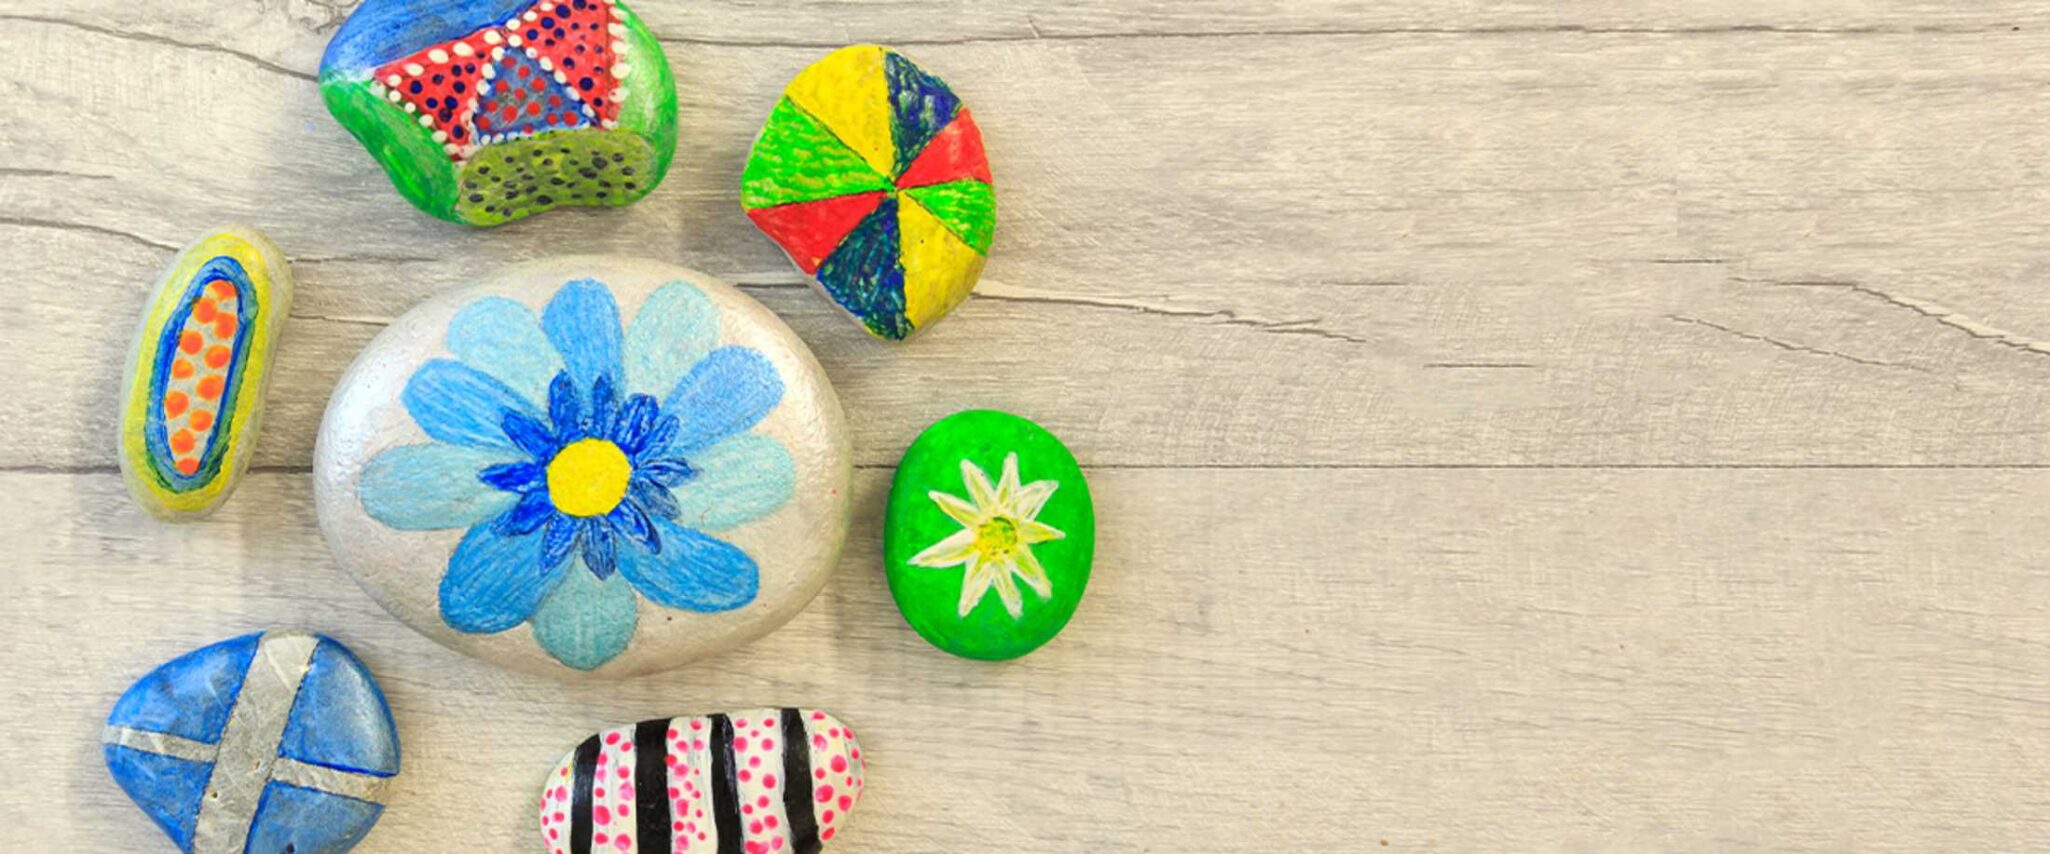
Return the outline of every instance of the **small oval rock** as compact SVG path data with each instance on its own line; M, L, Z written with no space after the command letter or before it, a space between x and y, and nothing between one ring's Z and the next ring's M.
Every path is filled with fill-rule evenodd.
M206 234L181 252L160 282L139 327L126 369L120 427L120 463L134 500L158 517L175 521L207 516L228 498L247 466L254 445L279 336L289 314L293 285L285 255L254 229L232 225Z
M363 351L330 402L315 453L315 500L324 537L340 562L376 600L409 625L451 648L511 667L549 675L623 677L665 669L736 646L782 625L812 601L836 563L848 526L851 453L839 404L822 369L795 333L755 300L701 273L654 262L607 258L566 258L514 268L475 287L433 299L402 316Z
M540 832L550 854L729 852L760 854L815 854L844 831L864 788L864 759L853 732L834 717L821 711L785 708L652 720L595 734L565 756L546 781L539 803Z
M1060 440L1030 420L998 411L978 410L955 414L929 427L907 450L896 472L888 502L885 537L885 565L891 591L907 622L925 639L946 652L973 659L1004 660L1025 656L1057 636L1075 613L1091 575L1095 541L1095 517L1091 493L1078 463Z
M876 337L900 341L938 321L969 297L983 271L995 229L995 193L982 135L969 110L944 82L895 50L875 45L858 45L837 50L800 73L785 90L756 141L743 175L742 204L750 219L835 301Z

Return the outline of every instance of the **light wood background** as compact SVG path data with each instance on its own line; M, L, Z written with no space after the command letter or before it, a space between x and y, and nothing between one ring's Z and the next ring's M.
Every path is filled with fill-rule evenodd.
M105 774L96 740L106 709L135 676L187 648L268 625L322 629L351 644L381 677L402 726L406 775L367 852L535 851L531 796L551 764L583 735L611 723L751 705L819 705L855 725L871 758L869 796L834 852L2025 850L2050 834L2050 3L2009 0L1612 0L1582 3L1392 0L640 1L681 79L684 146L671 179L642 205L472 232L415 214L321 108L312 75L347 0L0 0L0 362L15 392L0 409L0 756L0 850L169 851ZM307 470L318 417L340 371L382 324L490 264L569 251L611 251L683 262L732 279L784 316L821 355L848 408L860 463L856 533L828 591L790 626L738 653L626 685L565 687L445 653L383 614L332 564L313 526ZM874 344L815 294L739 213L736 184L750 140L786 79L829 48L864 39L896 44L948 79L982 118L999 178L1002 223L980 296L912 346ZM924 645L895 615L879 570L880 511L893 461L926 423L977 405L1028 414L1067 439L1090 473L1102 521L1096 582L1058 642L1011 666L959 662ZM119 368L149 286L179 245L226 220L262 227L293 255L301 284L255 473L218 519L185 528L152 523L125 499L112 453Z

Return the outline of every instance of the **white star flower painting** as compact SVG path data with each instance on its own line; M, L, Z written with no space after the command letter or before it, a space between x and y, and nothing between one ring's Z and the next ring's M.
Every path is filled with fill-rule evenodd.
M1032 545L1063 539L1066 534L1035 519L1061 484L1048 479L1020 485L1018 456L1014 452L1006 457L999 481L993 487L986 473L972 461L962 460L961 467L967 500L935 489L927 494L942 511L964 527L915 555L908 562L914 566L937 570L965 566L958 612L964 619L994 587L1009 615L1016 621L1024 616L1020 580L1043 600L1052 597L1053 587L1044 568L1032 552Z

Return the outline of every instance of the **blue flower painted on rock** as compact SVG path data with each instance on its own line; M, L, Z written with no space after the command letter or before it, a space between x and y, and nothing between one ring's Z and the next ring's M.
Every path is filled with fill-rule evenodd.
M676 282L652 292L629 326L622 326L612 291L599 281L579 280L562 286L538 317L521 303L495 296L471 303L451 321L446 342L455 358L430 361L412 374L401 398L410 417L435 442L389 449L368 463L357 486L366 513L386 526L405 531L467 530L448 560L438 593L442 620L461 633L499 633L531 622L536 640L549 655L573 668L591 670L620 655L634 637L640 597L668 609L705 613L729 611L753 602L760 586L757 562L741 548L712 535L773 513L791 498L796 473L789 452L773 438L749 431L780 404L784 385L773 364L756 349L718 346L718 311L701 290Z

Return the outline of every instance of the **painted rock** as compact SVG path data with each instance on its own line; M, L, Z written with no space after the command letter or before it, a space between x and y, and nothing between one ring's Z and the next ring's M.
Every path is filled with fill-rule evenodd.
M343 645L325 636L283 631L247 635L207 646L162 665L131 687L114 706L103 736L105 760L118 783L184 852L295 852L301 854L347 851L367 835L382 813L385 793L400 769L400 749L392 717L378 685L361 662Z
M565 757L546 782L539 804L541 834L551 854L738 854L814 854L841 832L863 792L863 756L851 730L824 712L795 709L760 709L751 711L647 721L593 735Z
M820 366L793 332L758 302L703 274L653 262L572 257L519 268L480 286L432 300L402 317L366 348L331 401L316 450L316 501L324 535L340 562L379 602L407 623L452 648L529 672L629 676L667 668L738 645L786 622L814 597L835 564L848 526L851 455L839 405Z
M402 195L430 216L470 225L493 226L563 206L618 206L646 196L665 176L676 147L676 93L673 75L658 42L629 8L616 0L367 0L340 27L323 57L319 83L331 113L378 159Z
M908 449L895 475L888 503L885 536L885 564L891 591L906 620L925 640L955 655L982 660L1008 660L1028 654L1056 636L1072 617L1084 593L1092 568L1095 520L1090 492L1077 462L1059 439L1029 420L997 411L968 411L949 416L926 430Z
M183 250L157 285L135 339L126 370L120 426L120 463L130 492L138 503L161 519L188 520L206 516L227 499L247 466L255 441L278 338L288 317L293 287L285 255L255 230L232 226L210 232Z
M981 134L969 111L943 82L897 52L873 44L840 49L805 70L789 84L757 140L743 176L742 202L747 214L833 299L879 338L901 340L941 319L969 296L981 274L994 232L995 196Z

